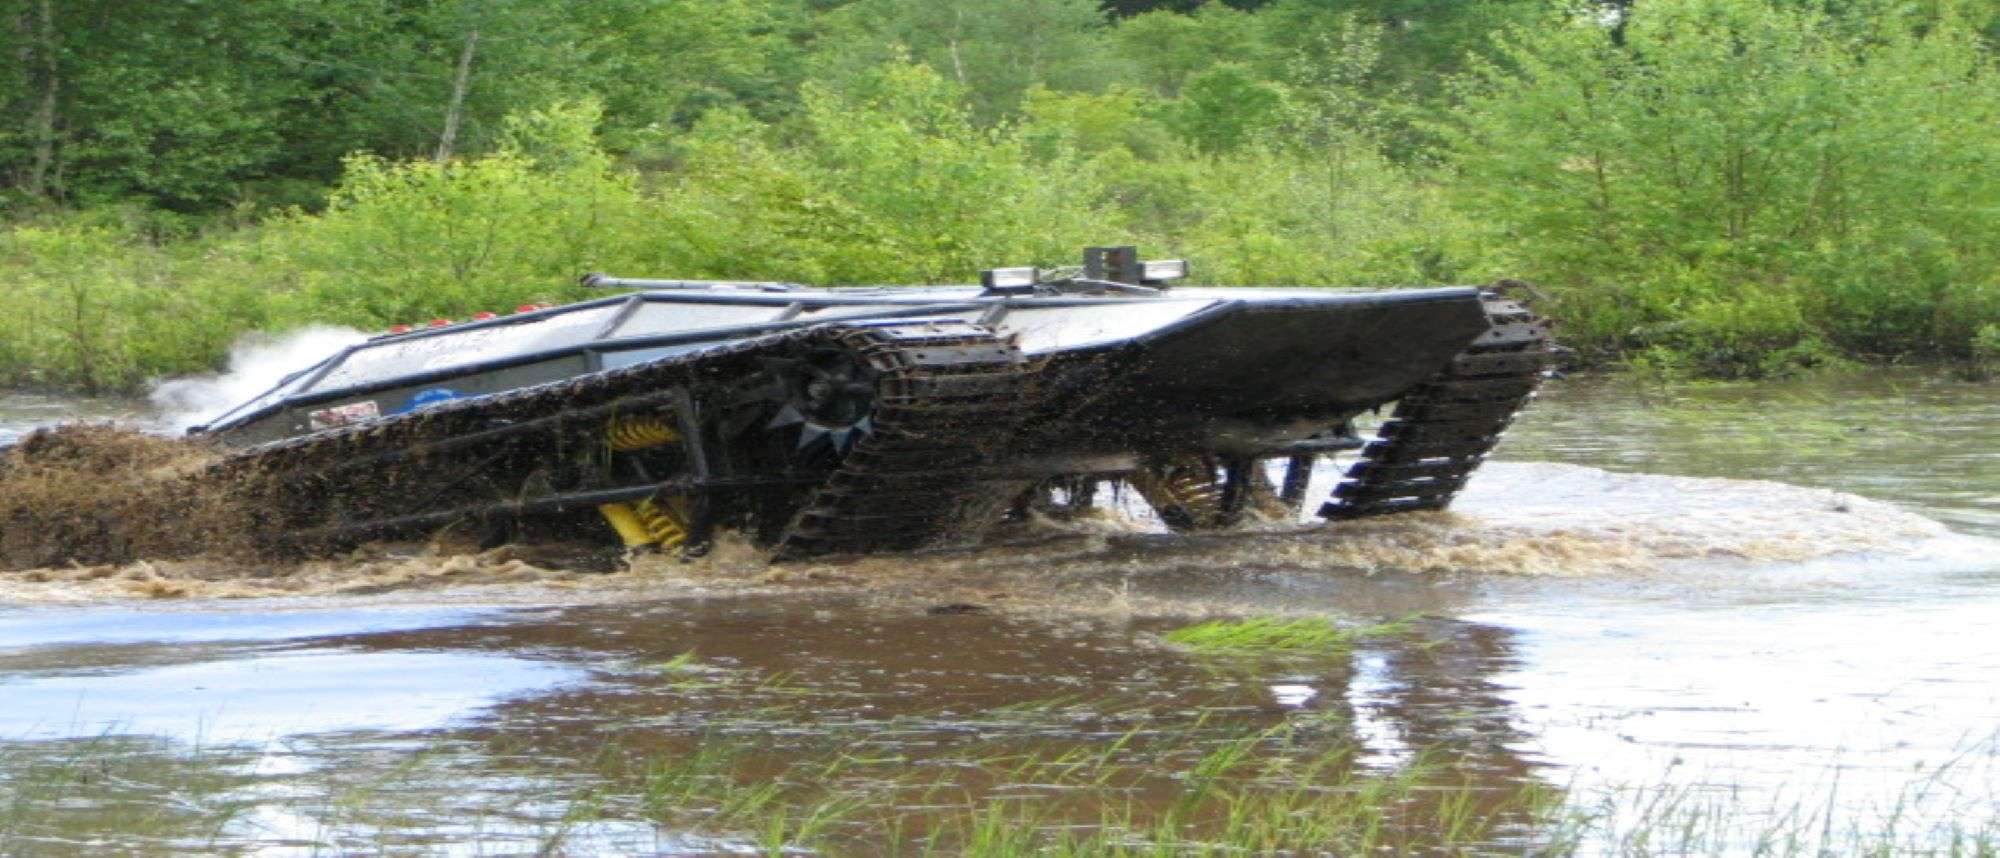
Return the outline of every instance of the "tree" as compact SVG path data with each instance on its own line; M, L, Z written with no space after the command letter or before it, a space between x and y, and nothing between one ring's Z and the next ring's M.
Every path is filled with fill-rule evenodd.
M1558 5L1544 0L1282 0L1257 12L1269 42L1283 52L1311 57L1329 45L1324 36L1358 26L1379 28L1380 58L1373 81L1384 90L1402 90L1426 99L1442 94L1446 79L1465 68L1468 60L1489 53L1493 37L1511 27L1532 26L1544 20Z
M1283 88L1259 79L1241 64L1228 63L1215 66L1190 78L1185 87L1182 98L1167 107L1166 112L1175 131L1204 153L1227 153L1268 137L1276 130L1286 113L1286 94Z
M685 125L705 110L739 105L768 110L769 102L794 97L779 84L781 58L792 50L780 35L778 17L765 0L605 0L577 4L581 30L588 34L572 63L587 72L589 88L603 100L608 130L614 144L641 129Z
M239 9L195 10L115 3L104 0L13 0L12 55L22 63L3 97L11 114L29 119L0 137L0 167L22 195L57 200L103 200L142 194L179 209L212 206L228 200L235 186L279 150L272 116L291 90L284 78L266 81L256 47L240 51L232 39L242 38L252 45L271 39L273 19L267 12Z
M27 121L0 127L0 175L21 194L76 204L131 200L186 212L209 212L248 200L315 204L350 152L439 157L489 151L504 115L597 92L613 109L607 120L619 130L674 121L699 92L742 86L761 69L758 0L275 0L257 3L192 0L151 4L96 0L0 0L0 36L13 67L0 72L0 105Z
M1036 84L1064 90L1093 91L1114 78L1111 61L1098 46L1106 21L1093 0L860 0L826 15L826 31L816 47L817 78L838 89L851 80L865 79L883 62L908 58L940 71L964 91L976 120L989 123L1017 109L1024 94Z
M1120 21L1110 35L1111 46L1136 72L1141 84L1166 97L1177 96L1187 78L1221 63L1236 63L1262 69L1272 68L1275 56L1256 15L1211 3L1186 14L1170 11L1153 11Z
M1773 351L1814 347L1814 335L1851 351L1867 353L1964 353L1979 324L2000 317L2000 225L1989 214L2000 201L2000 180L1989 167L2000 151L2000 80L1969 30L1947 22L1920 32L1885 22L1865 39L1851 38L1850 21L1751 0L1653 0L1635 7L1621 46L1610 39L1600 18L1578 16L1562 26L1510 30L1499 61L1482 64L1461 94L1464 106L1449 132L1460 197L1476 220L1494 225L1494 239L1516 248L1525 274L1562 289L1571 324L1630 347L1663 343L1694 352L1718 371L1741 366Z

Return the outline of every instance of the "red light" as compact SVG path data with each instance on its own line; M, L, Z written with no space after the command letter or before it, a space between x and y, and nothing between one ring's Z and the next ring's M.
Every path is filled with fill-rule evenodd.
M399 324L390 327L387 333L394 334L401 334L411 332L412 326L405 324Z
M528 313L536 311L539 307L533 304L525 304L517 306L513 313L519 314Z
M473 313L472 319L476 321L496 318L496 314L491 312L483 311Z
M433 328L441 328L453 324L452 320L439 318L441 319L435 319L428 323L428 327Z

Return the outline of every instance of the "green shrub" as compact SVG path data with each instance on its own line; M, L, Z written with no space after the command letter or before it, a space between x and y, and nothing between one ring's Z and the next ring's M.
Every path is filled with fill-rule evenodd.
M1972 340L1971 351L1970 375L1978 379L1989 378L2000 372L2000 324L1990 324L1981 328Z
M237 332L265 323L264 294L252 284L205 276L206 261L193 243L161 249L118 225L73 218L18 225L0 233L0 276L10 284L10 312L0 319L0 385L71 388L93 393L130 389L157 375L200 371L218 364Z
M1892 16L1835 17L1805 6L1750 0L1661 0L1632 6L1620 43L1593 13L1510 32L1497 61L1480 63L1459 88L1461 103L1441 129L1458 176L1451 197L1495 241L1512 245L1520 277L1542 281L1563 297L1566 335L1615 351L1660 346L1685 350L1704 373L1753 374L1781 366L1815 363L1828 350L1875 356L1962 354L1976 326L1993 318L1993 272L2000 269L2000 223L1989 214L2000 200L2000 180L1990 166L2000 151L2000 95L1990 54L1969 29L1950 19L1919 30Z
M574 280L582 272L619 267L643 239L652 215L630 174L613 167L591 138L597 108L586 103L533 114L509 122L510 138L495 154L441 163L426 160L397 162L370 155L353 155L324 213L294 212L271 226L263 239L271 266L297 276L285 291L288 316L369 327L513 307L523 302L579 296Z

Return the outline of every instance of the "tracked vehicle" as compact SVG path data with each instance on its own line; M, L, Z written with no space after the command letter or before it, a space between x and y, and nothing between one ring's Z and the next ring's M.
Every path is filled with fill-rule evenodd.
M1127 483L1176 531L1234 527L1259 507L1302 509L1314 460L1347 451L1357 459L1317 512L1333 520L1445 508L1535 389L1553 353L1545 322L1500 289L1469 287L1378 289L1177 287L1185 264L1141 260L1131 247L1089 249L1079 269L990 269L977 287L811 288L797 284L584 278L623 295L381 335L306 369L195 431L238 448L220 467L255 500L274 539L293 551L324 552L372 538L470 526L495 539L520 528L593 527L632 546L700 553L720 527L747 533L775 559L921 549L973 542L991 524L1035 508L1064 515L1092 505L1105 482ZM1394 405L1371 439L1355 434L1355 417Z

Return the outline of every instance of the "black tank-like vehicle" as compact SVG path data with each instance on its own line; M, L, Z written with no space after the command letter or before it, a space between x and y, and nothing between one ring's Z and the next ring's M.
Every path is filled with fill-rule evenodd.
M1358 458L1317 512L1334 520L1446 507L1536 388L1554 353L1545 322L1497 288L1177 288L1187 266L1119 248L1091 248L1079 269L990 269L977 287L815 288L779 283L643 280L591 275L584 282L627 294L391 333L344 350L193 431L237 448L219 468L243 483L274 539L293 550L319 554L367 539L467 526L495 539L524 528L575 528L601 516L628 546L701 552L719 527L742 531L777 558L922 549L973 542L988 526L1036 507L1057 514L1091 506L1106 482L1126 482L1174 531L1232 528L1259 507L1301 509L1314 460L1348 450ZM1356 436L1353 419L1394 404L1371 439Z

